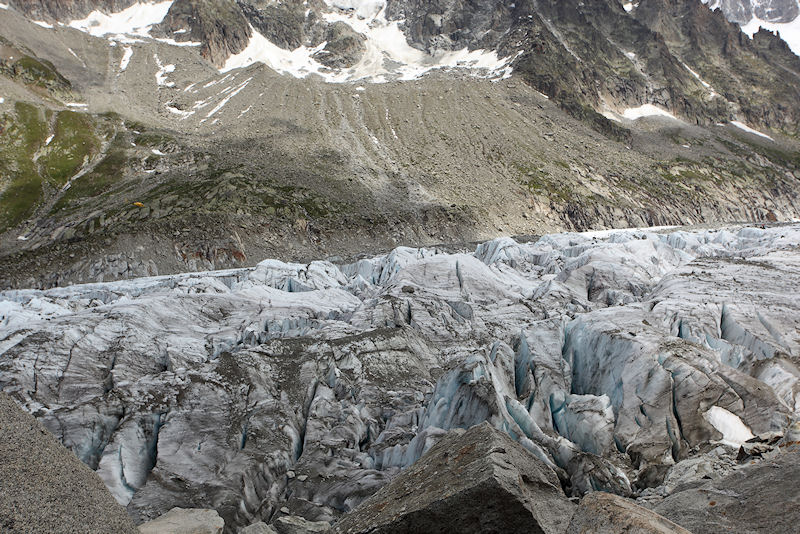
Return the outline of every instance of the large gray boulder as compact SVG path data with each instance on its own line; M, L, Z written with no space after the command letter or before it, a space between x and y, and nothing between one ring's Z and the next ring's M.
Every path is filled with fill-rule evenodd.
M797 488L800 477L800 445L785 444L780 450L785 450L773 458L744 466L726 477L703 484L690 485L673 493L655 506L655 511L694 532L705 534L721 534L733 532L740 534L764 534L784 532L796 532L800 521L800 493Z
M592 492L583 498L577 511L573 516L566 534L616 534L620 533L633 534L692 534L685 529L652 511L637 505L628 499L604 492Z
M139 534L221 534L225 525L224 521L215 510L203 509L186 509L175 507L165 514L153 520L139 526Z
M67 449L31 415L25 412L6 394L0 392L0 531L5 534L38 532L135 533L136 528L123 507L117 503L96 474Z
M325 533L330 531L330 523L323 521L310 521L298 516L284 516L276 519L272 525L277 534L318 534Z
M335 532L345 534L368 533L375 534L470 532L522 532L548 534L563 533L575 507L565 496L553 471L505 434L485 422L466 430L455 430L450 432L416 463L335 525Z

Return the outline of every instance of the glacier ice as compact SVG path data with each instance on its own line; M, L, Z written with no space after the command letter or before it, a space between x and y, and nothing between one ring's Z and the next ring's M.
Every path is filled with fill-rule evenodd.
M708 444L736 445L750 434L782 431L800 416L800 312L795 290L800 284L800 224L763 229L750 227L700 231L653 229L547 235L525 245L505 237L479 245L472 254L402 247L388 254L342 266L323 261L304 264L265 260L254 267L37 290L0 291L0 388L29 410L102 477L113 493L139 520L154 517L177 505L216 508L230 525L244 525L266 518L283 506L312 519L330 520L357 505L428 450L446 431L487 421L552 466L572 494L601 489L623 494L706 470L694 454Z

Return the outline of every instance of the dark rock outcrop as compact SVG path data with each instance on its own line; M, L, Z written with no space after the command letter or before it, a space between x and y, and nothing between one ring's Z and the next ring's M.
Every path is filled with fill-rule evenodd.
M162 32L178 41L190 41L201 42L201 55L216 66L222 66L229 57L245 49L252 33L251 27L238 5L231 0L175 0L163 21L156 27L155 32ZM181 33L174 33L181 30L189 30Z
M366 37L356 32L348 25L343 22L336 22L328 26L325 35L326 46L314 56L315 59L326 66L334 68L348 68L356 64L364 54Z
M97 475L68 450L31 415L19 408L9 396L0 392L0 531L7 534L36 532L137 533L136 528L121 506L113 498Z
M567 500L553 471L505 434L485 422L466 431L456 430L449 433L417 462L334 526L336 533L371 533L378 534L422 532L433 533L458 532L523 532L553 534L563 532L575 506Z

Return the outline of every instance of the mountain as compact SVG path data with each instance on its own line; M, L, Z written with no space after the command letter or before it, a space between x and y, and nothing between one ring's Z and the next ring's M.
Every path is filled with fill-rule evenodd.
M796 479L800 410L800 350L797 291L800 280L800 62L794 34L796 2L703 4L700 0L513 0L5 0L0 6L0 388L89 466L138 525L183 507L151 527L188 515L225 520L225 533L294 528L365 531L451 530L482 519L484 531L615 532L643 525L661 532L790 531L797 521ZM0 510L14 510L15 494L0 486ZM0 530L17 528L0 513Z
M754 18L767 22L780 23L787 23L796 19L800 13L800 7L797 0L702 0L711 9L721 9L729 20L743 25L748 23Z
M720 13L694 0L645 0L627 7L615 1L421 2L409 1L286 1L177 0L157 2L12 2L0 12L2 51L3 188L0 198L0 286L43 286L248 265L268 255L297 260L325 257L348 258L397 246L473 242L505 234L537 234L543 231L741 220L790 220L798 217L798 113L800 60L777 35L762 30L750 39Z

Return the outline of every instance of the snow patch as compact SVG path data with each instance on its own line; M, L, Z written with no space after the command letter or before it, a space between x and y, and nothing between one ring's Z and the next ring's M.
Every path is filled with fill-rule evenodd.
M723 435L722 443L736 447L738 447L748 440L753 438L754 436L748 427L742 421L739 417L725 409L717 406L713 406L704 414L704 418L717 430Z
M126 41L124 36L129 35L135 36L148 37L152 26L159 23L164 19L174 0L152 3L143 3L139 2L122 11L110 14L106 14L98 10L93 11L84 19L70 21L69 26L98 37L111 35L113 39Z
M154 59L157 65L159 70L155 74L156 81L158 86L171 87L175 86L175 82L168 82L166 79L167 75L175 70L175 65L171 64L162 65L162 64L157 54L154 54Z
M754 129L739 121L731 121L730 124L742 130L747 132L767 139L774 142L773 138L765 134Z
M170 38L155 38L156 41L162 42L173 46L188 47L195 47L203 45L201 42L191 41L184 41L180 42Z
M231 98L232 98L236 95L247 86L253 77L249 78L241 84L234 90L227 95L221 102L206 115L206 120L212 116L225 106Z
M165 156L166 154L157 149L152 149L151 152L155 155L161 156Z
M654 116L659 116L669 118L676 121L679 121L679 119L667 111L657 107L657 106L650 104L645 104L636 108L629 108L624 110L623 115L626 119L632 120L636 120L643 117Z
M120 72L124 72L128 65L133 54L133 50L131 46L126 46L123 50L123 56L120 63Z
M31 21L35 24L48 29L52 29L55 27L54 26L46 22L42 21Z

